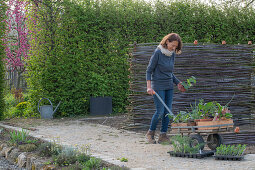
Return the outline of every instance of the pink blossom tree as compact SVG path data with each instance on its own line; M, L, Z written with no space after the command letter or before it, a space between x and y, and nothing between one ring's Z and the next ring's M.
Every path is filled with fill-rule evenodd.
M9 0L8 5L8 9L6 13L7 17L8 17L6 21L8 26L7 32L6 35L7 38L4 40L6 49L6 61L7 69L11 70L12 71L16 70L17 72L17 83L15 88L18 89L20 88L20 78L23 72L25 71L26 59L28 59L28 54L30 46L28 42L28 30L26 26L26 8L27 2L26 2L22 0Z

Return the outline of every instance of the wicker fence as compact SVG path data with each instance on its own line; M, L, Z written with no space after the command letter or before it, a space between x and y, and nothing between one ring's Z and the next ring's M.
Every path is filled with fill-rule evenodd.
M176 88L173 101L173 112L176 113L182 110L185 110L200 99L204 99L205 102L212 101L217 101L223 105L227 104L234 95L234 97L229 106L234 118L235 125L242 126L244 125L255 130L255 65L254 46L244 45L218 45L210 44L202 45L184 44L183 51L181 55L176 56L174 74L182 81L184 81L191 76L195 76L197 79L197 84L188 91L184 93L180 93ZM130 86L132 94L130 96L130 120L128 123L128 128L148 128L152 116L155 111L152 96L146 95L146 86L145 73L150 58L158 43L152 44L136 44L132 49L132 57L130 62L131 68L131 78L132 80Z

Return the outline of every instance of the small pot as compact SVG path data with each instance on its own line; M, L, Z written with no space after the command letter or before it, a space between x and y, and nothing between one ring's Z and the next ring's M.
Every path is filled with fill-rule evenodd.
M196 123L194 119L190 119L187 121L187 125L190 126L196 126Z

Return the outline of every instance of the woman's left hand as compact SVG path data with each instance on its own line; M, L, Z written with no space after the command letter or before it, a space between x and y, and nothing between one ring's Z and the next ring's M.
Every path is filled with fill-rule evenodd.
M182 92L185 92L186 90L182 84L180 83L182 82L178 83L177 87L178 85L178 90Z

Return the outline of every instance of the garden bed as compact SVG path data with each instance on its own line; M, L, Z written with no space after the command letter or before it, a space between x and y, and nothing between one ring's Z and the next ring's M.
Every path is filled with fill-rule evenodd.
M21 168L30 169L57 169L55 170L62 169L74 169L78 170L86 167L92 169L105 168L122 169L120 167L90 156L90 155L86 153L82 153L74 148L70 148L58 145L54 141L52 143L28 136L27 136L26 140L31 142L21 142L13 143L13 137L11 137L11 133L14 134L15 132L8 129L2 128L0 127L1 131L0 140L0 156L4 157L10 162L16 164Z

